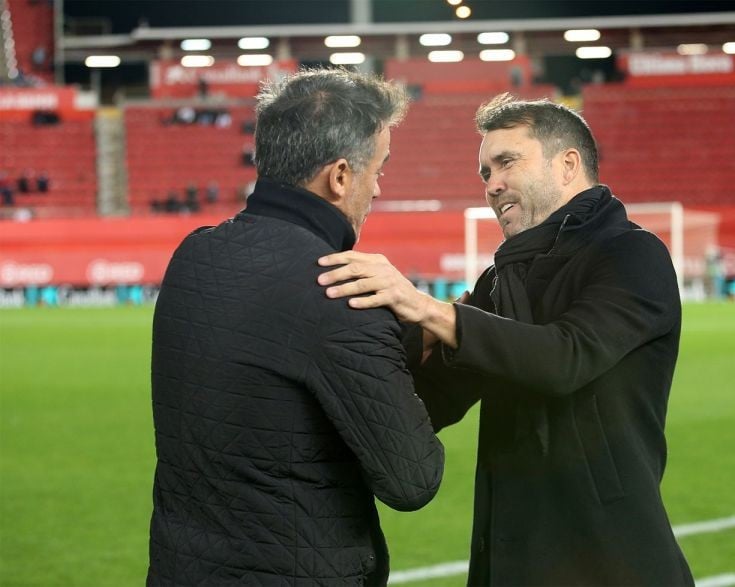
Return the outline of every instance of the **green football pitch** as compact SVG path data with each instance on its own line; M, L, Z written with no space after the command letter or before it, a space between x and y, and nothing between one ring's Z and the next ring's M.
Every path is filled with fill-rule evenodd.
M147 566L147 539L154 455L149 382L149 368L151 307L124 307L100 309L42 309L0 310L0 586L142 586ZM680 358L671 397L667 426L669 460L662 491L674 526L735 517L735 303L686 305ZM458 425L440 433L447 452L446 474L437 498L420 512L404 514L381 507L381 515L392 556L392 570L399 571L466 560L470 533L477 420L476 410ZM680 542L697 579L735 575L735 527L681 536ZM462 574L410 583L417 586L461 586L466 578Z

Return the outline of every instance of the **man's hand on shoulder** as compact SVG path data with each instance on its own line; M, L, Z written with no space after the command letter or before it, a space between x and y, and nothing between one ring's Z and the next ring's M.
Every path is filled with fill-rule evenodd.
M456 319L454 309L451 304L439 301L417 290L413 284L407 279L382 255L365 253L354 251L346 251L328 255L319 259L319 265L326 267L341 265L318 276L318 283L323 286L327 286L326 295L331 298L350 297L348 304L354 309L366 309L384 306L390 308L400 321L419 324L443 342L456 348Z
M390 307L402 322L419 323L426 312L426 307L431 298L417 290L383 255L362 253L354 251L347 251L329 255L318 260L321 266L342 265L320 275L318 281L320 285L327 286L326 295L331 298L336 298L352 296L349 301L350 306L357 309L364 309L385 306Z

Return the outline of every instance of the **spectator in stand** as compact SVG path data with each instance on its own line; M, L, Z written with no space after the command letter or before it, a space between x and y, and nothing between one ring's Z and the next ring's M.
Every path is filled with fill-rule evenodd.
M38 71L44 71L46 68L46 61L47 55L46 48L41 45L36 46L31 55L31 59L34 69Z
M229 128L232 124L232 116L228 111L224 110L217 113L214 124L218 128Z
M196 112L193 107L188 106L184 106L177 109L174 114L173 121L174 123L183 124L191 124L195 122L196 118Z
M198 95L201 100L206 100L209 95L209 84L206 79L202 76L200 76L197 81Z
M32 124L35 126L42 126L55 125L60 123L61 119L58 113L54 111L37 110L32 113L31 118Z
M21 175L17 178L17 188L19 193L24 194L28 193L32 191L31 186L31 180L33 172L27 169L22 171Z
M10 180L9 180L7 172L3 171L0 171L0 196L2 205L7 206L13 206L15 202L14 201L14 192Z
M177 213L181 211L184 206L177 192L174 189L170 190L166 199L163 206L163 211L167 213Z
M36 184L38 192L45 193L49 192L50 184L50 180L48 175L45 171L41 171L36 178Z
M205 196L207 204L212 204L216 203L219 199L219 187L216 181L210 181L206 187Z
M199 195L198 196L199 189L195 183L191 182L187 187L185 193L185 208L192 212L196 212L200 210Z

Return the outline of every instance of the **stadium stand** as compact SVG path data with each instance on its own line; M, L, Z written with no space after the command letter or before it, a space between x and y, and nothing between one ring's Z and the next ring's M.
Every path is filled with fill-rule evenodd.
M497 87L492 94L468 93L427 94L413 102L408 117L393 134L391 144L391 163L382 182L383 200L441 200L443 208L456 209L479 205L483 202L482 185L478 176L477 152L479 137L475 129L474 116L478 106L494 94L513 89L508 87ZM532 86L517 94L531 98L549 97L553 95L553 88L549 86Z
M137 214L149 212L152 200L163 200L171 190L183 195L187 185L194 184L202 191L211 181L216 181L219 187L219 204L232 208L234 204L242 205L242 192L256 176L254 167L243 164L243 153L252 148L253 136L242 131L243 124L253 119L252 109L247 107L227 108L231 120L227 125L195 122L188 124L171 123L177 108L132 106L125 111L129 205L132 212ZM199 106L205 110L211 106Z
M17 64L22 76L27 77L31 80L36 78L49 83L53 81L52 65L53 61L53 3L45 0L6 0L11 19Z
M504 63L490 63L469 59L459 64L431 63L425 60L413 59L404 61L390 60L386 65L386 77L404 81L415 96L406 119L392 135L391 148L391 163L381 184L384 202L394 200L439 200L443 209L459 209L483 204L482 185L478 177L477 157L478 137L474 123L474 116L478 106L498 93L509 92L530 99L556 96L556 87L544 84L531 85L527 60L519 59L520 65L508 65ZM520 85L512 85L511 71L518 71Z
M44 171L49 178L49 188L47 193L35 191L15 194L16 206L34 209L37 216L74 216L95 214L96 208L97 183L95 163L96 149L92 117L81 117L75 120L62 120L57 124L34 124L26 119L0 119L0 135L4 147L0 151L0 170L5 171L13 180L28 170L33 170L36 175Z
M699 87L693 83L688 87L630 87L620 84L588 85L583 90L583 114L594 131L601 150L601 181L610 184L623 199L630 202L659 201L681 201L687 206L735 206L735 167L732 163L735 153L735 86Z
M513 61L481 61L475 37L456 35L456 42L465 45L465 59L458 63L432 63L413 39L402 56L397 41L390 57L375 58L386 78L403 81L414 99L407 118L392 135L391 162L381 183L382 195L359 246L387 253L408 273L441 278L460 270L462 256L462 213L466 208L484 205L483 187L477 175L478 136L473 125L477 106L503 91L528 99L547 97L580 106L599 142L601 153L601 177L626 204L681 201L687 209L719 214L719 243L729 261L728 275L735 275L735 134L735 60L711 47L706 62L699 60L695 69L671 47L638 53L621 51L614 62L618 75L575 86L582 94L562 97L557 86L537 82L546 79L536 52L520 43ZM179 52L144 26L138 32L149 41L131 38L129 50L149 51L150 77L147 98L125 99L125 92L116 95L109 126L98 104L114 94L104 91L103 79L123 79L97 71L87 88L53 85L49 69L53 45L53 4L45 0L0 0L10 12L18 65L24 75L15 80L6 79L0 91L0 173L3 185L14 185L27 169L33 178L43 171L51 179L49 192L15 190L12 204L0 205L0 218L23 220L31 218L70 219L83 224L99 216L129 215L127 233L137 234L137 221L154 235L156 223L180 222L183 230L237 213L257 176L249 157L253 149L253 103L260 79L282 75L310 62L304 39L292 42L293 53L260 69L241 67L231 54L222 51L212 67L197 71L181 66ZM184 205L191 186L196 186L199 214L186 218L150 218L167 210L166 201L174 193ZM91 50L72 34L67 60L78 63ZM39 124L39 108L60 118L58 124ZM34 265L45 261L41 255L22 261ZM216 196L207 197L206 189L216 184ZM605 79L622 79L621 83L599 83ZM668 69L673 62L684 74ZM177 209L189 215L193 207ZM636 55L646 61L642 69Z

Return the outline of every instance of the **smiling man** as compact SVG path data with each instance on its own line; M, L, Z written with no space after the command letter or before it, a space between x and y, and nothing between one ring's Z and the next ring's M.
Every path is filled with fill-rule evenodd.
M578 174L575 183L560 186L555 178L564 170L559 167L569 163L559 158L546 156L543 145L530 134L528 126L524 125L505 129L499 129L485 135L480 150L480 175L486 185L486 196L489 206L494 210L506 239L541 223L576 194L578 190L586 189L590 183L585 174ZM566 157L575 157L576 153L571 152Z
M355 309L389 306L402 321L415 325L405 336L418 394L424 399L436 430L459 421L474 403L481 401L474 517L468 585L624 586L693 586L691 574L675 539L659 491L666 460L664 428L669 393L678 352L681 312L676 276L667 249L659 239L628 221L624 205L598 180L597 147L586 122L574 111L547 101L524 102L503 94L478 110L475 123L483 138L478 159L487 201L496 214L505 236L494 261L459 303L447 304L421 293L382 256L348 252L320 258L321 265L347 264L318 277L329 297L351 296L348 303Z

